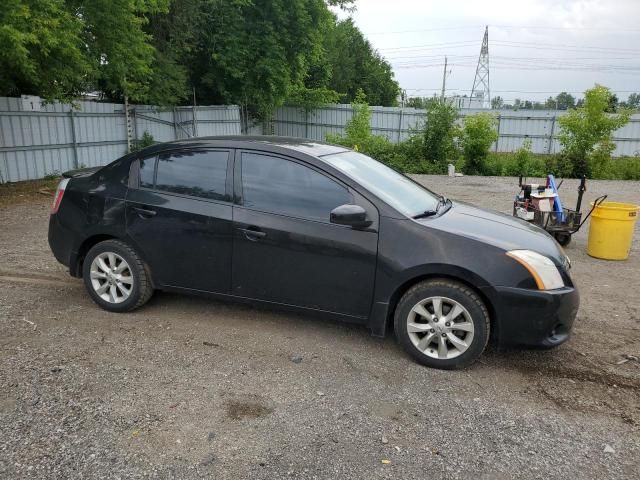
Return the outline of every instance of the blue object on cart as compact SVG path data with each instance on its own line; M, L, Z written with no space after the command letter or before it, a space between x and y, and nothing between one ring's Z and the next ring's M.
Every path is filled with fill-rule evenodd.
M564 223L565 219L563 209L555 179L553 175L548 175L547 179L548 185L556 195L553 206L554 210L557 214L557 218Z

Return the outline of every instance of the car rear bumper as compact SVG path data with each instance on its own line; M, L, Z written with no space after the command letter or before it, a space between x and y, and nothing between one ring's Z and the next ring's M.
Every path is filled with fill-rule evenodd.
M551 291L543 291L506 287L496 287L497 299L494 303L495 315L498 322L497 336L499 346L515 345L548 348L556 347L568 340L576 317L579 305L579 294L576 288L567 287Z
M74 265L76 254L72 249L72 245L74 244L75 236L70 230L61 225L57 215L50 215L48 237L49 245L57 261L69 268Z

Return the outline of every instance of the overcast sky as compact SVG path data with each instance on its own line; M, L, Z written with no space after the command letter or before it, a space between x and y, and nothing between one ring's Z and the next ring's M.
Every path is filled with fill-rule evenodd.
M516 98L542 100L561 91L568 91L576 96L597 82L609 86L623 101L631 91L640 92L640 0L370 0L357 0L357 10L351 14L339 12L340 19L350 15L373 45L393 66L396 78L410 96L429 96L441 90L444 56L448 56L450 72L447 77L447 94L470 94L485 25L489 26L490 76L491 96L501 95L508 102Z

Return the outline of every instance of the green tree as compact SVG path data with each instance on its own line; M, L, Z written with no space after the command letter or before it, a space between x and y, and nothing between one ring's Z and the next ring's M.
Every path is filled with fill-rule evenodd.
M566 92L560 92L556 97L557 108L560 110L567 110L575 107L575 97L570 94Z
M617 95L612 93L609 98L608 106L607 108L607 112L611 113L615 113L617 110L619 105L619 101Z
M606 113L609 108L612 94L608 88L597 85L585 92L584 105L571 111L559 118L560 132L558 137L562 147L563 158L569 163L569 169L572 175L578 177L584 174L589 177L599 174L606 168L615 147L612 137L613 132L626 124L630 120L631 110L621 109L617 115L610 115Z
M93 67L84 54L84 46L81 38L83 23L81 19L65 8L63 0L3 0L0 11L0 95L9 95L32 94L39 95L47 100L73 100L84 90L93 73Z
M400 87L394 77L391 65L378 54L364 37L362 33L350 18L346 20L337 22L332 30L325 35L325 46L328 60L332 70L331 80L327 86L333 90L346 95L345 100L349 102L354 101L358 90L362 89L367 96L368 102L373 105L390 106L396 105Z
M190 78L196 89L199 102L211 104L228 103L248 104L259 117L267 118L274 107L282 104L293 89L302 85L308 72L311 58L315 57L322 40L322 25L330 14L323 0L211 0L200 4L196 27L197 31L193 54L189 58Z
M97 85L108 99L119 100L127 94L131 101L144 102L149 98L155 53L151 36L144 31L148 15L168 12L169 0L66 0L75 17L82 19L83 25L82 39L86 46L87 55L98 73Z
M458 132L458 128L455 123L459 116L459 112L451 103L437 99L430 99L427 103L427 109L423 134L423 155L425 160L441 167L446 167L447 163L456 157L456 152L455 139Z
M408 98L405 104L406 107L411 108L422 109L426 108L427 103L429 99L424 97L412 97Z
M337 92L344 94L347 101L354 100L357 88L363 88L371 102L383 105L394 105L398 90L390 65L377 54L351 21L338 22L329 5L351 12L355 0L5 0L0 9L0 95L38 94L48 99L70 100L87 91L98 90L105 99L120 101L126 96L133 102L168 104L190 102L195 88L198 103L238 103L247 105L256 115L265 117L288 98L306 107L329 101L338 101ZM342 40L353 47L358 52L343 52L345 45Z
M640 94L638 93L631 93L628 98L627 102L627 106L631 108L636 109L640 108Z
M492 109L499 109L503 108L504 105L504 101L501 96L496 96L491 99L491 105Z
M287 99L287 104L289 105L301 107L308 111L323 105L339 103L341 95L336 92L325 87L318 87L310 88L302 86L298 86L293 88Z
M485 163L487 157L491 146L498 138L498 133L496 129L496 119L494 115L486 113L480 113L475 115L465 116L462 131L460 137L460 142L465 162L463 168L464 174L476 175L483 174L486 168Z

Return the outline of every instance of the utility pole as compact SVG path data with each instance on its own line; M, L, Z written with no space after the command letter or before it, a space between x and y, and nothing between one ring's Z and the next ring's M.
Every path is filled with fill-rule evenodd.
M442 85L441 98L444 102L446 87L447 65L447 58L445 55L445 60L444 67Z

